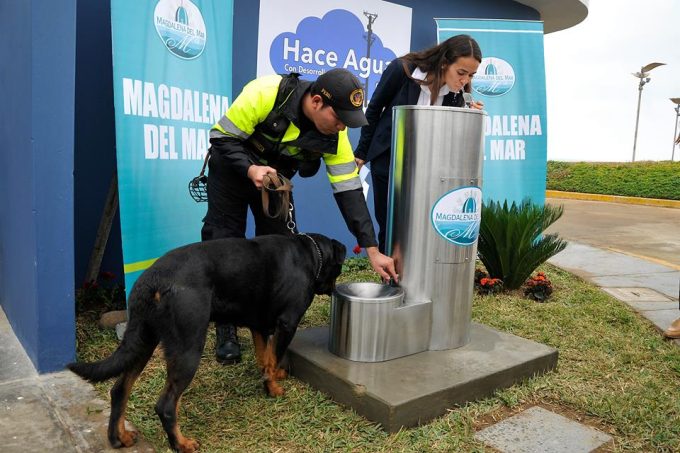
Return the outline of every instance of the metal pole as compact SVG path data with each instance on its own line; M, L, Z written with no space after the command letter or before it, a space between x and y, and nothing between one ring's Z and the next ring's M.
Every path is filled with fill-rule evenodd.
M636 144L638 132L638 126L640 110L641 96L642 91L644 83L642 78L639 87L639 92L637 109L636 122L634 140L634 145L633 149L632 162L635 162Z
M367 48L366 57L370 64L370 51L372 44L374 40L372 29L372 25L375 20L378 16L376 13L371 13L364 11L364 15L368 18L367 33L366 39L367 41ZM364 86L365 84L364 91L365 94L364 99L364 107L366 107L369 101L368 96L368 87L370 75L370 70L368 75L365 79Z
M680 105L677 105L675 109L674 110L676 111L675 128L673 136L673 145L671 161L672 163L674 160L674 153L676 145L677 132L678 126L678 122L680 118Z

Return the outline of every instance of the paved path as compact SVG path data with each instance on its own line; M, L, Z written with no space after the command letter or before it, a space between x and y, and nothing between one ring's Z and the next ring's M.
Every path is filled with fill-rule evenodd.
M564 215L547 231L558 234L571 243L563 252L552 258L550 262L583 278L601 287L607 292L630 306L663 331L676 319L680 317L678 302L680 294L680 209L594 201L554 198L547 198L547 204L564 206Z
M141 440L135 447L119 450L110 448L106 435L110 403L99 398L93 387L69 371L38 375L36 371L15 335L4 313L0 307L0 439L3 453L22 453L105 452L109 453L118 452L140 453L154 451L148 442Z
M549 198L547 204L564 206L564 215L547 231L552 233L556 232L566 239L607 250L618 251L669 267L680 271L680 209L580 200Z

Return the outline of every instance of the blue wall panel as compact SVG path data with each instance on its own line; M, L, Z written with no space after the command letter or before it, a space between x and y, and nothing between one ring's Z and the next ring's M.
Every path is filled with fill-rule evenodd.
M48 0L37 0L32 2L4 2L0 25L9 40L0 45L0 61L12 71L3 71L0 122L2 126L2 194L2 217L0 221L1 259L0 277L2 284L0 300L14 330L38 371L45 372L62 369L65 363L75 358L75 335L73 285L73 116L74 107L75 0L60 2L58 7Z
M36 227L36 268L38 324L39 328L37 357L33 360L40 372L62 369L64 365L75 358L75 321L73 275L73 178L76 20L76 0L58 2L58 9L51 0L33 0L32 31L33 50L32 57L32 111L34 174L34 220Z
M3 1L0 27L3 31L3 37L0 41L0 59L3 63L3 69L0 73L0 171L0 303L11 323L14 331L31 357L35 358L37 351L38 321L35 264L36 249L33 210L34 189L31 114L31 57L32 53L31 38L31 2L11 2Z

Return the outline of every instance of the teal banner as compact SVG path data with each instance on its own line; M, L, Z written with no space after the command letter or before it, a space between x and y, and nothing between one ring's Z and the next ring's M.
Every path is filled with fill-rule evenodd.
M111 6L115 118L119 200L126 290L130 291L136 278L159 257L172 248L200 240L201 221L206 211L206 203L196 203L188 194L188 182L200 172L209 144L209 129L225 112L231 97L232 77L232 32L233 0L162 0L158 1L112 0Z
M454 19L436 19L439 42L458 34L469 34L479 43L484 57L472 82L473 98L483 101L488 114L485 127L485 151L483 171L483 200L518 202L528 197L534 203L542 205L545 200L547 148L546 91L542 22L524 21Z

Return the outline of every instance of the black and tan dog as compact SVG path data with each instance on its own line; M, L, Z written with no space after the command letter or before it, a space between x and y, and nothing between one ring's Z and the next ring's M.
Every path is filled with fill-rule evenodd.
M159 259L138 278L129 296L129 319L123 341L110 357L94 363L71 363L68 368L88 381L97 382L120 375L111 392L111 412L107 436L113 447L130 447L135 441L136 433L124 430L125 410L132 386L159 344L163 346L167 370L166 384L155 407L172 447L179 452L193 452L199 447L197 442L182 435L177 422L178 407L181 396L194 377L204 346L209 322L216 320L250 328L254 343L257 364L263 372L266 389L271 396L283 395L283 390L276 380L285 378L286 372L278 365L295 333L299 322L316 294L331 294L347 252L341 243L318 234L301 234L294 236L271 235L251 239L221 239L188 245L171 251Z

